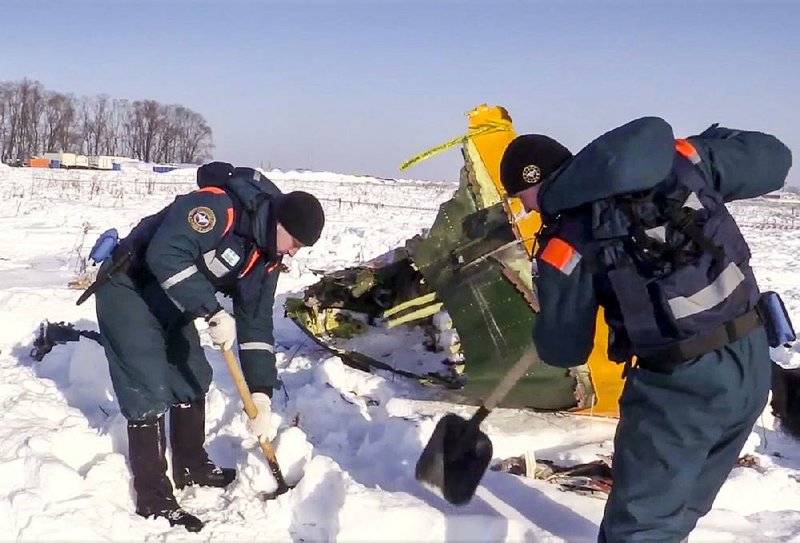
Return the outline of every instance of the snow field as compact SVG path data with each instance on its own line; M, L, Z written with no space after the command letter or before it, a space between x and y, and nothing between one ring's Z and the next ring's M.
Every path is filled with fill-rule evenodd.
M90 339L58 346L39 363L27 356L39 324L44 318L74 322L78 328L96 329L93 302L74 306L79 292L66 287L99 233L114 225L123 236L142 216L157 211L179 193L191 190L192 170L163 173L151 186L134 172L111 172L79 184L69 171L34 172L0 167L0 459L0 540L120 540L427 541L593 541L602 515L603 501L560 491L553 485L489 471L473 502L463 508L452 507L413 480L413 465L442 413L450 411L469 416L473 408L440 403L434 393L393 374L367 374L348 367L314 343L283 317L282 302L318 279L313 270L332 270L379 255L430 225L437 206L455 188L415 181L392 181L314 172L267 173L284 190L306 190L321 195L329 219L321 242L288 261L290 272L281 277L275 311L277 360L285 389L274 392L275 449L286 478L299 486L276 500L264 504L256 496L276 487L256 440L247 433L236 391L219 352L207 346L206 353L216 375L207 399L207 447L214 462L239 469L238 478L227 490L192 488L176 493L181 505L208 523L199 535L134 515L125 426L115 401L102 348ZM713 511L700 524L690 541L800 540L800 488L796 479L800 465L800 446L776 430L768 407L743 452L753 453L761 467L735 469L719 495ZM586 462L611 453L615 421L499 410L485 422L498 459L532 450L539 457L563 463ZM785 208L758 202L732 205L753 251L753 266L762 288L780 291L795 322L800 324L800 236L790 230L760 228L776 216L785 217ZM787 365L800 365L800 345L774 351L773 356Z

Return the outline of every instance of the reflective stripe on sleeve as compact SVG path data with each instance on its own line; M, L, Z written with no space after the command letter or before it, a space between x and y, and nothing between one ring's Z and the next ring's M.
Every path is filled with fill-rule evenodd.
M271 344L264 342L246 342L239 345L240 350L264 350L274 354L274 348Z
M172 276L163 281L160 285L164 290L166 290L174 286L198 272L198 269L196 265L192 264L186 268L176 273Z

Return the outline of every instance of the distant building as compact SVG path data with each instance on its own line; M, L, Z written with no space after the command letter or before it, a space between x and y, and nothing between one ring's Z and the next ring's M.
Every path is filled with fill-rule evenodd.
M784 187L784 188L765 194L761 198L772 200L800 200L800 189L793 187Z

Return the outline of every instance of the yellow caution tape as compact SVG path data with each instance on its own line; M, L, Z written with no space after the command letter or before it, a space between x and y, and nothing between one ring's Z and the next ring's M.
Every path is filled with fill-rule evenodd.
M489 120L482 124L471 127L466 135L459 136L416 155L400 165L400 170L404 170L412 165L427 159L461 143L465 143L468 139L490 133L504 131L512 129L511 122L504 120Z

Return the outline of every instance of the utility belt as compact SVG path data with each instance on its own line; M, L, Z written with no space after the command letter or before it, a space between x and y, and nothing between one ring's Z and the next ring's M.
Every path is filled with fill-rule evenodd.
M764 326L769 347L777 348L782 345L787 346L797 338L793 325L783 302L778 294L772 291L762 293L754 309L705 333L701 336L679 342L659 350L650 351L638 357L637 366L656 372L670 374L682 363L713 351L748 335L760 326Z
M95 280L81 295L76 302L76 305L81 305L98 290L97 289L109 280L111 276L118 272L127 273L130 267L132 257L131 253L124 250L118 245L111 251L110 257L111 261L109 265L102 265Z
M764 320L759 309L755 308L738 317L704 333L700 336L678 342L667 347L649 352L637 358L637 366L654 372L670 374L679 366L688 361L723 347L732 342L745 337L764 324Z

